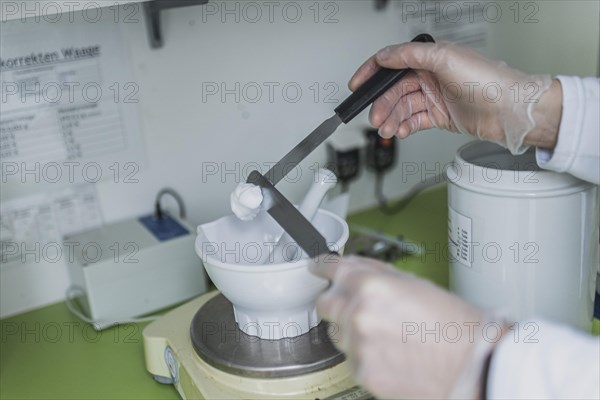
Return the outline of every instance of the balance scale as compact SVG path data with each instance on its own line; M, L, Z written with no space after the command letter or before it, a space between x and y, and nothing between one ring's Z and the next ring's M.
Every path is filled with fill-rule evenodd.
M267 340L245 334L236 325L232 305L218 290L199 297L169 312L146 327L143 332L143 338L146 367L158 382L174 385L183 399L293 399L364 400L373 398L367 391L356 385L351 376L350 368L343 355L332 344L327 334L329 325L323 322L302 336L277 340Z

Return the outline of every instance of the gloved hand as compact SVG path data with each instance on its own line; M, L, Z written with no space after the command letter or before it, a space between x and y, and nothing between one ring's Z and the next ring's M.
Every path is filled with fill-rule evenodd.
M411 68L416 71L400 81L374 102L370 112L370 121L373 126L379 128L381 136L388 138L394 135L404 138L417 131L436 127L455 132L467 133L499 144L507 148L515 155L525 151L529 144L552 149L555 145L560 121L562 98L560 83L552 80L549 75L529 75L508 66L504 63L490 60L472 50L446 42L434 43L417 43L411 42L386 47L365 62L354 75L349 84L350 90L355 90L379 68L384 67L395 69Z
M351 256L346 258L336 258L336 262L323 262L310 266L313 272L332 281L332 286L319 297L317 304L317 309L322 318L334 324L335 333L330 335L335 345L345 353L358 382L378 398L477 398L481 391L482 368L494 346L501 336L503 326L495 323L490 324L482 311L465 303L457 297L429 282L399 271L388 265L371 259Z

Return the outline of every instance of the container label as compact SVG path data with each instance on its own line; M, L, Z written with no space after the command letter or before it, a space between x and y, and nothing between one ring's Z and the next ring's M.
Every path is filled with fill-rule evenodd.
M452 262L457 261L468 267L472 267L472 220L449 207L448 218L449 257Z

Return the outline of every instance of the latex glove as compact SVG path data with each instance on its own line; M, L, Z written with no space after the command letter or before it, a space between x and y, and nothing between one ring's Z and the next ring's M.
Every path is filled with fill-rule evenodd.
M335 333L330 335L335 345L345 353L358 382L378 398L477 398L481 390L482 367L499 337L500 329L485 324L486 318L483 312L433 284L409 274L400 272L388 265L371 259L351 256L334 262L323 262L311 266L311 270L318 275L331 280L333 284L318 298L317 309L322 318L334 324ZM482 329L487 326L486 338L491 340L481 340L484 336Z
M504 63L490 60L472 50L446 42L434 43L410 43L385 47L364 63L354 75L349 84L351 90L355 90L379 68L384 67L395 69L411 68L416 71L400 81L374 102L370 112L370 123L379 129L381 136L388 138L394 135L404 138L417 131L436 127L455 132L467 133L499 144L507 148L514 154L519 154L528 149L523 140L527 137L526 144L554 148L560 121L562 98L560 83L552 80L549 75L529 75L508 66ZM543 96L552 87L553 93Z

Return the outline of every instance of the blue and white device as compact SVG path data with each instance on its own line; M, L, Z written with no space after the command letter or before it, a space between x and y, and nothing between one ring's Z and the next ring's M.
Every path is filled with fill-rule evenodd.
M71 249L68 260L68 268L71 281L70 293L77 301L89 319L100 322L125 320L152 312L187 300L206 292L207 288L207 278L200 259L194 252L195 231L183 220L166 213L159 217L151 215L125 220L65 238L65 245Z

